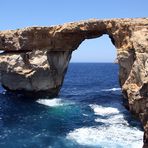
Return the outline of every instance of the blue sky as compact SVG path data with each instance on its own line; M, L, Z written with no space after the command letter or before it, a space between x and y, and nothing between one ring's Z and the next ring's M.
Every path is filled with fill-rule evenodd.
M16 29L28 26L47 26L51 25L62 24L66 22L70 22L88 19L93 18L103 19L104 18L111 18L144 17L148 17L148 0L4 0L0 2L0 30ZM73 53L72 62L113 62L115 58L116 54L115 47L111 43L107 36L103 36L103 37L95 39L87 40L84 41L77 50Z

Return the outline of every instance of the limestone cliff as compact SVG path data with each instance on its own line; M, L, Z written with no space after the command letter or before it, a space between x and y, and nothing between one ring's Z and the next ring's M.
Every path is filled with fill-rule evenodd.
M64 77L71 55L72 51L77 49L81 42L87 39L96 38L101 36L104 34L108 34L112 42L115 46L117 50L117 59L120 67L119 72L119 79L123 94L128 103L129 110L140 118L143 125L145 131L144 138L144 147L148 147L148 18L139 18L135 19L120 19L98 20L94 19L90 20L77 22L54 26L48 27L30 27L16 30L0 31L0 49L5 52L0 54L0 60L1 82L4 87L9 90L13 91L29 93L35 92L37 94L43 94L47 93L51 96L57 95L59 91L63 81Z

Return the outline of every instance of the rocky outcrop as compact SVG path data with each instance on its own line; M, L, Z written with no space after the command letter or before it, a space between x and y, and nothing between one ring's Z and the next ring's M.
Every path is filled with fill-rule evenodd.
M86 39L96 38L101 36L104 34L108 34L112 42L115 46L117 50L117 58L119 65L119 79L123 94L128 103L128 107L130 111L140 118L144 128L144 147L148 147L148 18L139 18L135 19L121 19L99 20L94 19L86 21L77 22L48 27L30 27L22 29L5 31L0 31L0 49L4 51L4 52L0 54L0 60L1 82L4 87L9 90L18 92L40 94L47 94L51 96L57 95L63 82L64 77L71 55L72 51L76 50L81 43Z
M58 52L48 51L45 50L41 51L37 50L36 52L35 50L31 52L15 53L7 53L7 52L0 55L0 60L1 78L1 82L4 88L8 90L27 95L28 96L36 95L38 97L45 95L46 96L52 97L58 95L64 76L66 70L71 56L71 51L62 51Z

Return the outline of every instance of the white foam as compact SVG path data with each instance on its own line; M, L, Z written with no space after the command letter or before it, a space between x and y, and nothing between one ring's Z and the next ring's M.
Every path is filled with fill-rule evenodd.
M122 107L124 106L121 106L121 104L115 104L114 103L115 107L104 107L99 105L93 104L88 105L93 109L95 115L100 115L104 117L105 117L107 118L96 117L95 122L101 122L108 125L109 124L119 124L117 125L121 124L121 126L123 125L127 125L127 126L129 125L127 121L127 120L124 119L124 115L121 113L120 112L120 111L124 111L126 109Z
M103 107L99 105L94 104L90 104L92 105L88 105L94 110L95 115L100 115L105 116L111 114L118 114L119 112L120 111L116 108L110 107Z
M81 115L86 116L90 116L88 114L84 114L84 113Z
M73 140L82 145L97 145L98 143L98 138L97 140L99 133L98 133L99 131L95 128L88 128L84 127L82 128L76 129L68 134L67 137L67 139Z
M124 116L119 114L119 115L112 116L108 118L104 119L100 118L96 118L95 121L96 122L101 122L107 124L112 124L110 125L114 124L118 124L119 126L119 124L123 125L123 124L128 126L129 125L127 121L125 119L124 121Z
M113 88L109 89L102 89L102 91L120 91L122 89L120 88Z
M72 140L78 143L79 144L89 146L95 146L108 147L113 148L118 146L120 147L137 148L141 148L143 144L142 140L143 134L144 133L140 131L136 129L136 130L128 128L111 126L107 127L98 126L97 128L91 127L83 127L70 132L67 136L66 138L70 140Z
M94 127L84 127L76 129L67 134L67 139L74 141L81 145L92 146L94 146L106 148L110 147L111 148L123 147L134 148L141 148L143 144L143 139L142 141L143 135L143 131L141 131L138 129L130 126L126 120L125 121L124 115L120 113L118 109L119 107L122 111L124 110L119 104L115 104L115 107L102 107L102 106L95 104L90 104L89 106L93 109L94 113L96 116L95 122L99 122L98 123L98 125ZM99 116L98 118L97 115L101 115L104 117L102 118ZM102 122L101 126L99 123ZM117 107L118 105L118 108L115 108Z
M53 107L62 106L63 104L62 100L58 98L53 98L55 99L40 99L36 101L37 103L51 107Z

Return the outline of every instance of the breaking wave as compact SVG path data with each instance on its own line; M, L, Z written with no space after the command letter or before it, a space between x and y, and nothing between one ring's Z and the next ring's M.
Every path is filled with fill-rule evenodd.
M53 99L40 99L36 101L37 103L47 106L52 107L63 106L64 104L62 100L63 99L55 98Z
M93 104L88 105L93 109L95 116L96 114L96 119L95 117L94 121L99 124L95 126L78 128L74 130L67 134L67 139L74 141L79 144L81 145L92 146L107 148L109 147L112 148L122 147L135 148L141 148L143 144L142 138L143 136L143 131L142 131L135 127L134 128L130 126L128 122L125 119L123 114L121 114L119 110L115 107L103 107L99 105ZM122 112L122 107L121 110Z
M93 104L88 105L94 110L95 115L100 115L104 116L107 115L120 113L118 112L120 111L116 108L110 107L103 107L99 105Z
M110 89L102 89L102 91L121 91L121 88L112 88Z
M143 132L136 130L138 129L133 130L129 128L119 127L114 126L106 127L99 126L97 127L84 127L76 129L68 134L67 137L67 139L72 140L76 142L81 145L92 146L99 146L105 148L109 148L107 147L113 148L122 147L135 148L141 148L143 144L142 141ZM141 141L140 143L138 142Z

